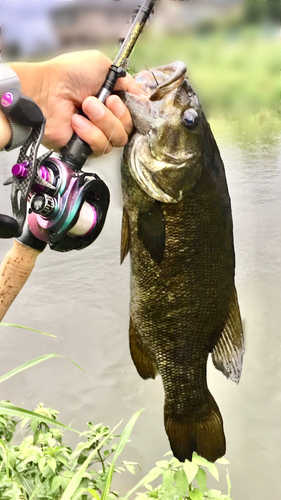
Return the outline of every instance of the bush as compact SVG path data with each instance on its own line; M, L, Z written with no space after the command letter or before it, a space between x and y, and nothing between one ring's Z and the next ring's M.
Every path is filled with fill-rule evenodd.
M133 417L121 435L116 434L105 425L88 423L86 431L79 435L84 439L73 449L63 441L63 428L57 425L57 411L39 404L31 417L17 417L3 413L0 418L0 500L87 500L91 498L98 500L110 500L118 498L118 493L112 490L111 485L113 473L121 473L127 471L133 474L139 465L135 462L123 461L120 466L115 466L116 459L124 447L135 422L140 412ZM217 466L194 454L192 462L187 461L183 464L174 458L157 462L155 467L130 491L121 500L126 500L134 494L135 500L145 500L151 498L166 500L198 500L213 499L230 500L230 482L227 474L229 490L227 495L223 495L219 490L208 490L206 470L219 481ZM17 430L25 436L19 444L14 444ZM161 478L161 484L153 488L152 483ZM217 463L228 463L224 458Z

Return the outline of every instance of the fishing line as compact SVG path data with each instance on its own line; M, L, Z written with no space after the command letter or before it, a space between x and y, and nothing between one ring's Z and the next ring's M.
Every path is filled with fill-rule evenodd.
M158 86L159 86L159 82L157 80L155 75L152 70L150 70L147 66L146 64L145 66L146 70L150 72L153 76L154 79L157 85Z
M116 129L117 125L117 122L116 124L113 128L112 132L109 137L104 149L101 155L102 158L105 154L105 152L107 148L110 143L112 137ZM118 116L115 115L118 119L120 122L120 119L123 113L122 113ZM125 102L124 104L126 107L129 97L127 97Z

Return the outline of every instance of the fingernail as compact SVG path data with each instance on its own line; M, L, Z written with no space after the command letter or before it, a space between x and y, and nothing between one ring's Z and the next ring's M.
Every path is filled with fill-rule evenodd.
M105 112L103 105L96 99L92 98L90 98L86 100L84 104L84 110L86 113L87 115L87 109L90 114L91 114L91 118L97 119L101 119L103 116Z
M81 130L85 131L89 128L90 122L89 120L77 114L75 114L74 116L73 114L72 121L73 125Z

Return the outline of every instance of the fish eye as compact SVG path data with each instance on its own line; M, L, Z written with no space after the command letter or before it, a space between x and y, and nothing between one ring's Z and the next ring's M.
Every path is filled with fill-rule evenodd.
M199 118L198 114L197 113L194 109L190 108L191 109L187 109L183 114L182 118L184 123L187 127L188 129L193 130L198 126Z

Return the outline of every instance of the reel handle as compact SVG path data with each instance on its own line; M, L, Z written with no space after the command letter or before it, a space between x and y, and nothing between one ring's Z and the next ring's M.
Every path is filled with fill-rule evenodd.
M19 240L14 240L13 246L6 255L0 267L0 321L1 321L12 303L17 296L32 272L37 258L41 251L37 250L17 241Z

